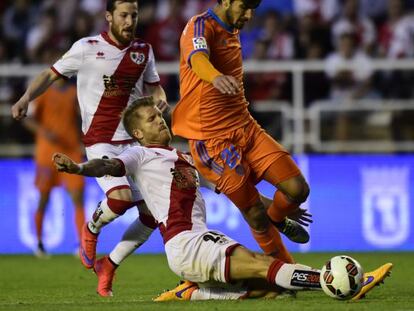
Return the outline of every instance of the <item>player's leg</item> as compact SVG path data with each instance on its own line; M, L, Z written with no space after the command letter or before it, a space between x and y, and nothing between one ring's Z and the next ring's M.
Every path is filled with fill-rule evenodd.
M42 237L43 237L43 226L45 213L47 205L49 201L50 193L50 191L43 191L39 192L39 199L36 211L34 217L36 232L37 244L37 248L35 252L35 255L40 258L46 256L46 250L45 250Z
M79 175L62 174L61 178L66 187L66 188L70 195L73 203L74 209L74 220L78 237L78 241L80 242L83 225L85 224L84 198L84 177Z
M101 201L93 214L92 219L83 226L80 253L80 257L83 265L88 269L92 268L95 262L96 254L96 247L98 236L102 227L111 222L118 217L126 212L130 208L134 206L142 199L140 194L130 177L111 177L105 176L96 179L99 185L106 194L106 198ZM106 157L108 158L115 157L128 147L122 145L118 146L107 144L97 144L86 148L87 155L89 159ZM149 236L145 234L145 240Z
M112 288L113 279L115 274L115 271L122 262L125 259L143 244L153 232L157 225L145 205L144 201L142 201L138 204L139 216L127 229L123 235L121 240L114 248L109 255L97 260L95 265L94 270L98 278L97 294L104 297L113 295Z
M285 262L293 263L294 259L288 251L283 242L278 231L271 224L267 215L265 206L261 200L258 192L254 185L248 181L234 192L227 194L227 196L239 209L250 227L253 236L265 254L266 254L279 259Z
M314 289L321 289L319 280L320 276L320 271L305 265L299 264L289 264L273 258L269 256L252 252L243 247L237 247L232 253L230 257L230 262L229 277L231 281L237 281L246 279L259 278L265 280L270 284L272 284L291 290Z
M44 246L43 235L43 227L45 214L48 203L50 197L50 193L54 186L58 185L58 173L52 168L48 165L43 165L42 163L38 163L36 168L35 185L38 190L39 195L39 199L34 217L37 241L37 248L35 252L35 255L40 258L47 256Z
M301 203L306 200L309 193L309 188L298 167L283 147L267 134L257 125L252 125L249 130L249 134L254 145L248 151L245 156L252 170L252 174L258 181L263 179L275 186L279 190L274 193L273 201L267 210L268 215L274 225L292 241L300 243L305 243L309 240L309 236L306 230L298 223L285 217L297 211Z
M309 194L309 187L302 174L292 176L294 173L289 174L288 172L298 171L297 166L289 155L284 155L270 165L263 175L263 179L275 185L278 189L274 195L273 200L268 209L268 214L273 223L275 223L278 228L283 227L286 217L293 213L298 209L301 203L305 202ZM281 171L286 171L289 177L283 178L280 174Z
M260 200L257 190L252 183L250 179L250 168L243 160L243 156L241 148L235 146L227 140L242 138L243 133L239 133L236 131L227 138L215 139L204 141L189 141L190 148L197 170L209 181L215 185L218 190L222 192L239 208L250 227L253 235L256 241L266 254L272 254L288 262L293 262L292 256L288 253L281 240L278 232L270 223L264 206Z

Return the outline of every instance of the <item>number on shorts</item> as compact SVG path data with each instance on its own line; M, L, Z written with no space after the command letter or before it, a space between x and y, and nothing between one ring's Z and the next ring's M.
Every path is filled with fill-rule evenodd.
M221 157L228 166L232 169L236 166L237 162L240 158L240 154L237 151L234 145L231 145L228 149L224 149L221 153Z
M213 243L217 243L220 239L224 237L224 235L216 233L217 232L208 231L210 232L206 233L203 237L203 240L207 242L208 241L212 241Z

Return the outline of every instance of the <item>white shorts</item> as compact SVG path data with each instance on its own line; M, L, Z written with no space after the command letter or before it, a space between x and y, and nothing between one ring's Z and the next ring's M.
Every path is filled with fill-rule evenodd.
M106 158L114 158L121 154L124 150L130 147L138 145L138 143L124 144L117 144L99 143L85 148L88 160L99 158L99 159ZM106 194L115 188L127 186L131 188L132 193L134 201L138 201L143 200L142 196L139 191L135 184L129 176L118 177L106 176L95 178L101 188Z
M204 231L185 231L180 233L171 239L166 243L165 248L169 266L172 271L182 278L194 282L200 282L216 281L225 283L230 282L229 275L229 269L230 265L229 258L233 250L240 244L218 231L206 230Z

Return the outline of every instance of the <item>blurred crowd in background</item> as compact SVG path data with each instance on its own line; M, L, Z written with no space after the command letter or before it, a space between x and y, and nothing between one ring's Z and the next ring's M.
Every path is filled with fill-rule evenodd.
M414 0L263 0L261 5L256 11L256 16L241 32L244 59L265 60L326 60L325 72L311 72L304 74L305 106L319 99L372 99L381 98L406 99L413 98L413 73L409 71L381 72L373 71L369 65L370 59L401 59L414 57ZM107 26L104 17L106 0L2 0L0 4L0 64L20 63L25 64L51 64L78 39L105 31ZM186 21L192 16L214 6L216 0L140 0L138 36L152 44L157 61L176 61L179 57L179 38ZM245 79L248 99L253 102L263 100L292 100L291 74L283 72L273 73L248 74ZM27 82L21 79L0 78L0 102L13 103L21 94ZM178 81L176 76L162 76L163 85L171 102L178 100ZM358 64L356 71L344 70L343 64L350 60Z

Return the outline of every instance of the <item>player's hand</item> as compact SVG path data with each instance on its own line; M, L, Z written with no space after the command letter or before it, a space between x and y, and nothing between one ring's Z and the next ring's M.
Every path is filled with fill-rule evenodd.
M20 120L27 116L27 112L29 104L29 100L28 100L23 96L22 98L12 106L11 110L13 118L17 120Z
M297 222L302 225L307 227L311 223L313 223L312 216L310 213L308 213L306 209L298 208L286 217Z
M60 153L54 153L52 157L52 161L53 161L57 170L61 172L65 172L73 174L79 173L81 169L79 165L76 163L70 158L64 154Z
M159 101L156 106L157 106L157 107L162 113L167 112L170 110L170 106L167 102L163 100L159 100Z
M238 81L233 76L227 75L220 75L215 78L212 82L213 86L217 89L223 94L232 95L236 95L240 90L240 85Z

